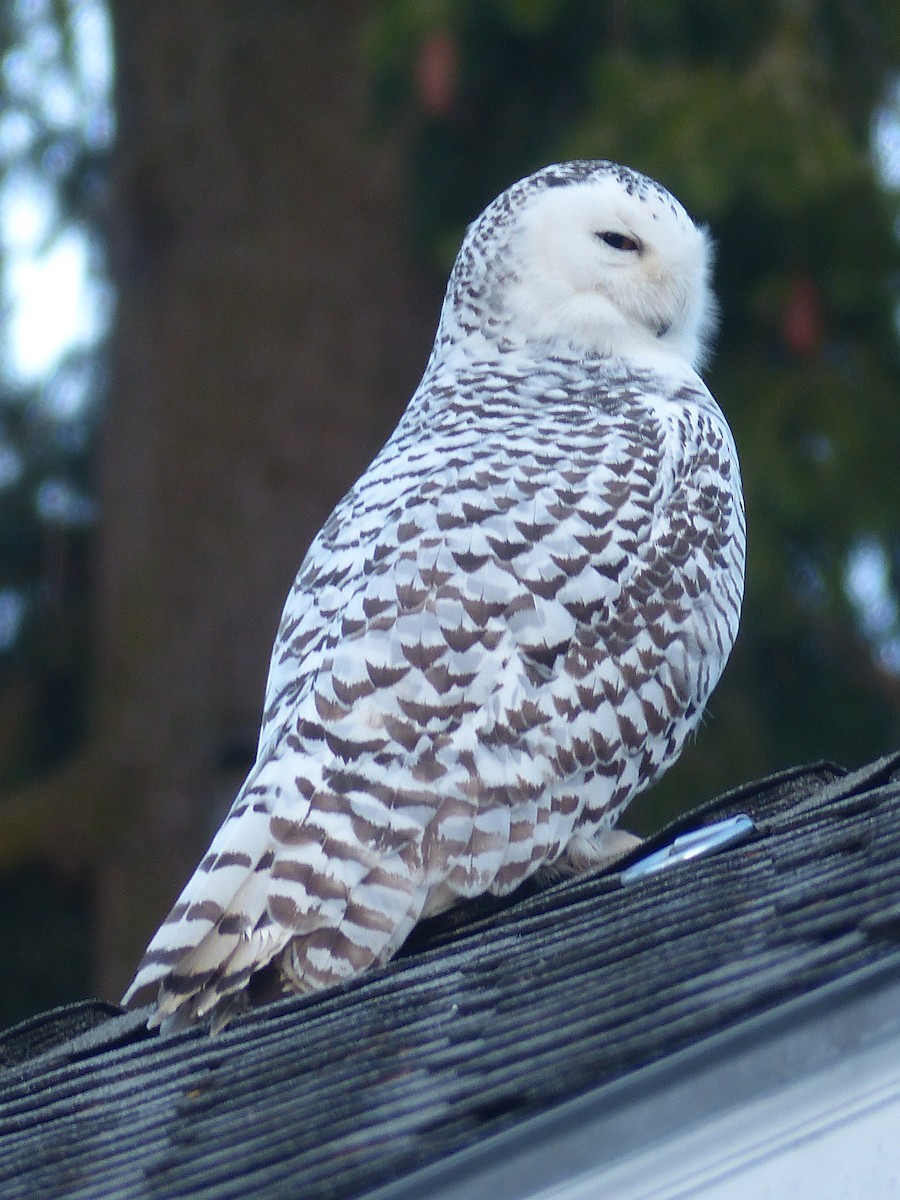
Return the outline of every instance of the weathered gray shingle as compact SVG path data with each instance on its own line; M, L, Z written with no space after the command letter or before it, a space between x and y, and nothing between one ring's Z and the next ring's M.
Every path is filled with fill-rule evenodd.
M0 1040L0 1197L92 1197L355 1197L634 1072L706 1037L857 972L900 959L900 755L850 775L825 765L791 771L728 795L686 818L659 838L747 811L758 827L746 842L625 887L618 871L560 884L512 903L477 905L422 932L405 959L339 990L260 1008L212 1039L202 1029L148 1038L135 1014L109 1017L109 1006L85 1007L27 1022Z

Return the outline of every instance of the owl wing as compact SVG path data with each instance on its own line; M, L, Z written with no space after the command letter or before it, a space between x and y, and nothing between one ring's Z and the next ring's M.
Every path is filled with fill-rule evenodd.
M509 890L543 863L558 860L580 828L583 840L608 825L627 800L675 757L715 681L697 675L709 637L696 625L694 600L720 568L711 561L734 521L733 485L719 486L706 531L690 516L703 471L686 484L677 466L709 430L688 431L643 411L625 430L594 408L545 436L478 433L454 454L420 436L386 451L327 523L304 563L285 611L270 672L259 760L202 863L149 948L126 1002L162 985L158 1015L204 1015L272 958L301 990L335 983L391 956L419 918L464 896ZM723 663L728 635L717 634Z

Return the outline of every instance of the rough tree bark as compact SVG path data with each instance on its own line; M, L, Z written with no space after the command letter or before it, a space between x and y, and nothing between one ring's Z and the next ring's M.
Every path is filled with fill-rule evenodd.
M236 3L196 0L189 4L121 4L114 7L119 124L112 211L113 270L118 289L112 392L101 450L102 523L97 569L97 701L89 746L71 769L42 792L51 853L76 857L92 874L96 900L96 987L100 995L118 996L147 938L204 849L252 757L269 649L284 597L305 546L339 495L383 442L418 378L435 322L438 297L416 275L404 252L402 137L373 139L366 81L359 51L367 7L364 2ZM11 816L27 834L29 805L24 798Z

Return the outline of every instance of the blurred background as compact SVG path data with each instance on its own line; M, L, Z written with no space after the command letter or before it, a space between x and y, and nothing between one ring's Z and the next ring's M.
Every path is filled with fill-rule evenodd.
M447 272L466 223L503 187L541 165L569 157L617 158L660 179L713 231L722 319L709 383L731 422L743 461L750 534L746 604L740 641L699 736L661 786L636 804L631 826L645 832L721 790L788 765L824 758L852 767L900 745L900 255L900 5L888 0L340 0L209 0L107 5L101 0L0 0L0 963L0 1026L70 998L120 995L144 945L208 843L252 759L269 651L284 597L306 546L331 507L388 436L426 361Z

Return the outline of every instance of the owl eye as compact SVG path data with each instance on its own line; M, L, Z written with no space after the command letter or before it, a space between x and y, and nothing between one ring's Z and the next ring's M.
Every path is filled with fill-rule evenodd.
M595 234L599 239L607 245L614 249L627 252L639 252L642 248L640 241L625 234L612 231L606 231Z

